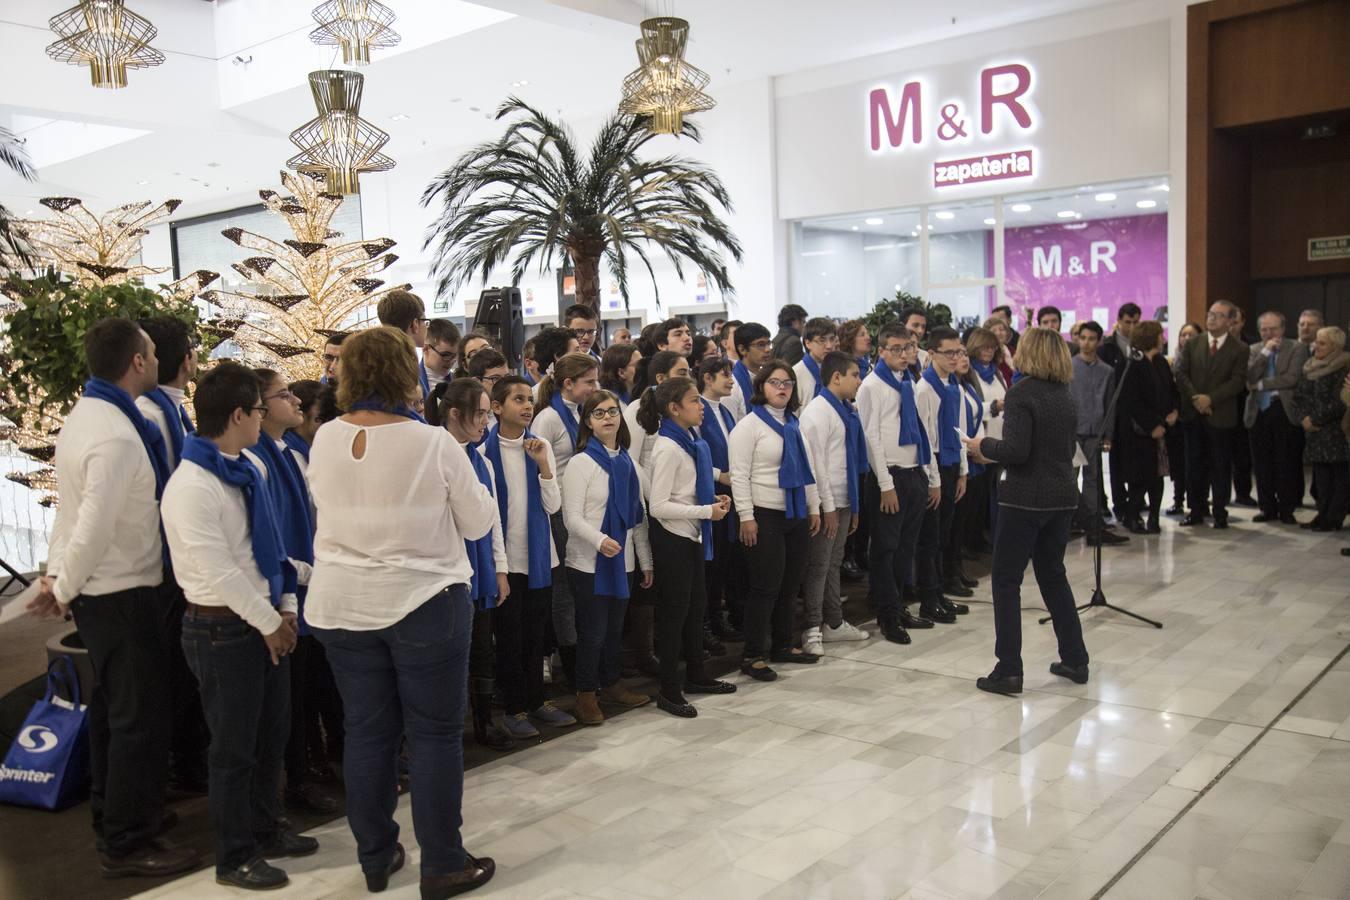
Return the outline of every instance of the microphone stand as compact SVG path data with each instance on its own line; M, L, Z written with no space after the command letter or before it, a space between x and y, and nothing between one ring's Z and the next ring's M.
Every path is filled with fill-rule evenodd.
M1163 624L1115 605L1107 601L1102 588L1102 548L1101 533L1103 525L1100 509L1093 517L1093 521L1089 526L1094 537L1094 590L1089 602L1077 607L1078 612L1093 608L1105 608L1138 620L1159 629L1163 629ZM1101 430L1097 436L1094 452L1098 457L1095 482L1091 489L1097 492L1099 500L1104 494L1103 480L1102 447L1105 435L1114 419L1117 403L1130 368L1134 363L1142 358L1142 354L1131 348L1125 360L1125 366L1108 405ZM1043 625L1052 620L1051 616L1039 618L1039 623Z

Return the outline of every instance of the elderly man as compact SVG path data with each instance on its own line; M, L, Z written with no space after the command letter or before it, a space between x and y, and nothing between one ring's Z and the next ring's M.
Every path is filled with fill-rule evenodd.
M1300 342L1285 336L1286 322L1283 313L1268 311L1257 318L1261 341L1251 346L1247 370L1248 396L1243 420L1249 435L1260 512L1255 518L1255 522L1280 521L1288 525L1295 522L1294 512L1301 498L1299 488L1302 465L1300 428L1293 411L1293 391L1309 353Z

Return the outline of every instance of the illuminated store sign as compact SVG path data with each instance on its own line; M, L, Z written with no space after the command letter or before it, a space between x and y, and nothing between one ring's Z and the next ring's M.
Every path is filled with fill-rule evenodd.
M1023 63L993 65L980 70L977 121L972 123L961 100L945 102L938 106L936 120L927 105L934 91L921 79L910 80L895 94L888 86L876 87L869 92L868 109L870 147L873 152L921 147L929 138L939 146L1001 140L1007 135L1025 135L1035 130L1036 122L1031 97L1034 79L1031 68ZM1033 147L934 161L933 182L937 188L1002 180L1032 177L1035 173ZM925 122L933 123L931 135L925 130Z

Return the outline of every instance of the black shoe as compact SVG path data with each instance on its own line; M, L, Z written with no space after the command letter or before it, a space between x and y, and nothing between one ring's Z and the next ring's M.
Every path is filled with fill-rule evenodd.
M1002 676L990 673L991 675L978 678L976 684L978 689L995 694L1010 695L1020 694L1023 689L1023 676Z
M756 666L753 661L746 661L741 664L740 669L741 673L759 681L766 682L774 681L778 677L776 671L771 668L767 665Z
M945 594L958 597L973 597L974 592L964 585L957 579L953 578L946 581L943 586L942 591Z
M667 698L664 694L658 692L656 696L656 702L659 709L681 718L695 718L698 714L697 709L682 697L678 702Z
M1254 507L1258 506L1258 502L1249 495L1240 495L1233 499L1232 504L1236 506L1247 507Z
M289 880L287 874L282 870L270 865L259 856L236 868L227 870L217 869L215 883L250 890L272 890L281 888L287 885Z
M1069 533L1069 538L1074 539L1086 536L1085 530L1081 527L1077 526L1071 526Z
M1089 679L1089 669L1087 664L1077 667L1072 667L1058 661L1050 664L1049 671L1053 674L1070 680L1077 684L1086 684Z
M721 615L716 615L711 622L711 633L719 640L723 642L733 642L738 643L744 641L744 635L734 627Z
M878 627L886 641L898 644L910 644L912 640L905 628L900 625L899 620L886 617L878 620ZM930 622L928 627L932 627Z
M1185 512L1184 505L1180 502L1176 502L1171 507L1166 510L1165 514L1171 516L1184 516Z
M976 588L979 584L978 579L972 578L967 575L962 567L958 566L957 573L957 578L964 587L969 588Z
M636 666L641 673L654 677L660 677L660 666L659 662L655 656L651 654L640 654L636 660Z
M799 650L787 649L788 650L771 651L769 658L770 662L782 664L816 664L822 657L804 653Z
M314 838L298 834L288 829L282 829L277 832L264 844L260 844L257 850L258 856L267 859L271 859L287 857L303 857L312 855L318 851L320 843Z
M1287 513L1282 513L1278 516L1280 523L1288 525L1297 524L1297 520L1295 516L1292 512Z
M902 606L897 616L897 624L904 629L930 629L936 626L932 619L912 614L907 608Z
M944 597L940 602L942 607L955 615L965 615L969 613L969 607L968 605L953 601Z
M387 887L390 878L404 866L406 858L404 847L400 843L396 843L394 854L389 864L379 872L364 872L368 892L373 893L383 892Z
M944 608L936 601L921 603L920 611L922 616L936 623L949 624L954 624L956 621L956 614Z
M475 741L481 745L495 751L502 752L514 749L516 743L494 722L489 722L481 731L476 729Z
M202 861L197 851L191 848L171 848L156 840L139 850L122 856L113 856L100 852L100 869L103 878L109 879L123 877L161 877L185 873L200 867Z
M1127 530L1133 534L1137 534L1142 535L1148 533L1142 520L1136 515L1127 517L1123 523Z
M841 565L840 571L841 577L845 582L856 583L862 581L864 577L864 573L852 559L845 559Z
M1214 518L1213 528L1222 530L1229 528L1229 519L1227 513L1215 513Z
M285 793L285 802L288 808L296 812L320 815L330 815L337 812L339 808L337 800L329 795L316 785L312 784L303 784L298 790L287 789Z
M1161 530L1159 520L1157 515L1151 514L1148 519L1145 528L1145 533L1151 535L1156 535L1161 534Z
M1189 513L1179 524L1183 527L1190 527L1203 525L1207 517L1205 514L1195 513Z
M1340 549L1340 554L1345 557L1350 557L1350 547L1345 547Z
M703 648L709 655L719 657L726 654L726 646L720 641L709 631L705 629L703 637Z
M1103 546L1124 544L1130 540L1127 536L1114 533L1114 532L1103 530L1100 534L1099 539L1091 536L1086 537L1086 544L1089 546L1097 546L1099 542Z
M451 875L437 876L422 876L420 884L420 900L444 900L475 889L489 882L495 874L495 861L487 857L477 859L466 853L467 860L464 869Z
M737 692L737 686L729 682L718 680L711 680L706 682L686 682L684 690L686 694L728 694Z
M1258 523L1263 523L1279 520L1276 513L1260 512L1253 517L1253 522Z

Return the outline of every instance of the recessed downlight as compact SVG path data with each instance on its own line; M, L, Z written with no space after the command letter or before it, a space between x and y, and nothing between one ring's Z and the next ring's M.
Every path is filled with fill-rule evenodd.
M1077 213L1071 210L1062 210L1057 212L1057 217L1063 219L1070 219L1076 217Z
M1094 195L1094 200L1098 202L1111 202L1117 199L1117 194L1109 192L1105 192Z
M1030 212L1032 208L1031 204L1021 203L1011 205L1010 209L1014 212L1023 213Z
M937 219L946 221L947 220L951 220L955 218L955 213L943 210L945 211L939 211L934 214Z
M1138 209L1151 209L1157 207L1157 202L1153 200L1138 200L1135 205Z
M996 224L996 220L993 218L985 218L982 223L987 226L993 226Z
M864 220L864 224L871 226L878 226L884 224L884 219L880 217L869 217Z

